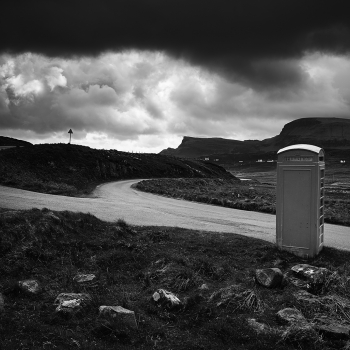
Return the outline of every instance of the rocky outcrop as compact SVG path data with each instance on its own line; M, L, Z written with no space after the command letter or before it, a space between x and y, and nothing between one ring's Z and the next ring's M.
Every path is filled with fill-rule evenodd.
M280 134L274 137L260 141L256 140L250 140L242 141L219 138L200 138L184 136L181 144L176 149L170 148L163 150L160 154L191 158L208 156L212 156L211 162L214 158L219 158L220 162L228 163L232 162L233 155L237 154L242 159L249 159L249 154L255 155L269 153L275 154L278 149L294 144L312 144L324 148L330 147L335 148L340 148L346 146L350 147L350 120L338 118L301 118L286 124L283 128Z
M296 143L310 143L315 144L320 142L325 145L334 142L334 144L343 142L344 141L350 141L350 121L346 119L336 118L302 118L289 123L285 125L280 134L277 142L288 142L289 140L296 141Z

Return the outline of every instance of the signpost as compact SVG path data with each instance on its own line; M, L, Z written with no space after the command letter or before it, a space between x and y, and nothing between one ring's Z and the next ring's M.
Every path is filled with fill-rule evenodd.
M71 136L73 133L72 129L69 129L68 134L69 132L70 136L69 145L71 142Z

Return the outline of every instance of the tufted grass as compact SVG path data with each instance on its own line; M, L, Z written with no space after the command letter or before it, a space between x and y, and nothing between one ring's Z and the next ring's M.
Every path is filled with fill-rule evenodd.
M112 223L104 222L89 214L34 209L26 211L14 211L2 209L0 213L0 291L4 296L5 306L0 318L0 347L5 350L14 349L206 349L328 349L347 347L347 341L321 337L313 331L300 333L300 329L286 328L278 324L275 317L276 312L285 307L298 307L311 322L318 310L299 305L293 298L294 288L290 285L274 289L266 289L256 284L254 279L255 269L278 266L285 272L296 263L308 263L329 269L335 274L320 292L329 302L322 310L332 316L341 306L347 312L341 298L350 298L348 283L350 253L327 248L315 259L307 261L278 250L275 246L264 241L233 234L207 232L168 227L152 227L132 226L122 220ZM139 327L137 331L123 328L118 329L97 323L99 305L119 305L134 311ZM63 318L55 313L54 299L61 292L82 292L91 294L92 304L82 314L68 318ZM149 300L157 288L164 288L176 294L184 302L183 307L173 311L157 307ZM29 297L18 288L17 281L30 278L37 279L43 287L42 294ZM220 290L232 285L239 286L240 293L233 293L224 304L217 306L220 299L210 298ZM72 281L76 273L94 273L97 277L97 282L83 287ZM252 318L264 324L269 331L258 334L252 329L247 320Z

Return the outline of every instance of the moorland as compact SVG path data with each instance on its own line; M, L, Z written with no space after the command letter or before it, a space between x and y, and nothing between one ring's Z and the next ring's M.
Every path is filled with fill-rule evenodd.
M130 349L350 349L350 282L349 252L326 247L317 257L306 260L277 249L274 245L264 241L239 235L182 229L176 227L132 226L122 220L115 222L104 222L89 214L52 211L48 208L22 211L0 209L0 345L4 349ZM87 195L99 183L129 178L157 178L162 194L192 200L194 196L210 198L209 204L236 205L242 209L274 212L275 173L272 164L239 166L229 165L225 169L213 163L191 159L181 159L169 156L120 152L113 150L94 150L84 146L56 144L28 146L0 151L0 184L42 192L75 196ZM338 213L347 203L348 180L344 169L329 166L327 176L328 206L333 192L336 203L334 211ZM136 313L137 330L124 324L101 323L98 310L101 305L121 306ZM60 314L54 302L59 293L89 293L91 303L77 313ZM327 273L322 281L306 283L301 287L291 282L291 268L299 263L326 269ZM280 284L271 288L261 285L256 278L257 269L278 268L284 276ZM177 308L157 305L152 297L159 288L166 289L178 297L181 303ZM291 323L281 322L276 313L285 308L297 309L305 316L305 322ZM41 287L36 294L22 289L20 281L35 280ZM78 284L75 278L78 274L94 275L96 279L92 283ZM323 319L333 320L333 330L319 324ZM309 299L300 299L300 295L307 295ZM338 223L346 224L342 217Z
M276 214L276 163L272 164L266 163L259 163L246 166L238 166L226 165L227 170L236 177L232 179L208 178L204 179L192 178L160 179L153 179L141 181L134 186L139 190L169 197L237 209L262 212ZM335 224L350 226L350 178L348 174L350 173L350 167L345 164L326 168L325 187L325 222ZM243 179L238 182L237 179Z
M34 209L25 211L1 210L0 215L1 244L0 249L0 337L1 349L122 349L236 349L240 350L293 349L348 349L350 345L348 334L350 315L349 303L350 253L326 247L317 258L305 260L278 249L271 243L239 235L200 231L169 227L131 226L121 220L112 223L104 222L89 214ZM305 263L326 269L327 277L320 283L304 284L303 288L291 283L288 276L293 265ZM101 323L98 308L103 305L121 306L136 313L137 329L123 324ZM54 302L59 293L88 293L91 302L77 313L59 313ZM273 288L263 286L256 282L256 269L273 268L285 274L284 282ZM152 297L159 288L169 291L178 297L181 303L175 308L157 305ZM285 308L299 309L305 317L305 321L291 324L280 322L275 314ZM343 326L337 334L317 323L325 317ZM20 281L36 280L40 288L38 292L31 293L20 288ZM96 278L92 283L78 284L74 278L79 274L93 274ZM311 301L300 299L301 295L312 296Z

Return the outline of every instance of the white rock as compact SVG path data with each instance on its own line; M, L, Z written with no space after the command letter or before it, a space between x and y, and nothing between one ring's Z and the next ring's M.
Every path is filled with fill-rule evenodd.
M112 323L113 324L118 324L116 325L124 324L136 329L138 328L138 327L134 311L126 309L120 306L104 306L104 305L99 307L99 315L98 317L106 320Z
M280 310L277 314L277 318L284 323L291 324L297 323L302 324L307 323L307 321L301 312L301 311L298 310L293 308L286 308L282 310Z
M96 276L93 274L78 274L72 279L76 282L79 283L83 283L90 282L96 279Z
M328 269L324 268L317 267L306 264L299 264L292 267L291 270L298 275L305 277L310 281L314 283L323 283L328 275L331 273Z
M83 307L88 305L91 301L91 297L89 294L85 293L60 293L56 298L54 302L54 305L58 305L56 309L56 312L67 312L69 313L76 312L82 309Z
M60 305L63 309L64 307L71 308L75 308L80 307L81 301L81 299L74 299L70 300L62 301L61 305Z
M27 280L19 281L18 284L21 290L29 294L38 294L41 290L39 283L35 280L34 279L32 280Z
M158 289L152 296L153 301L157 303L159 305L164 306L170 308L174 308L182 305L182 303L179 298L178 298L172 293L163 289Z
M262 333L266 332L268 328L267 325L264 324L256 321L256 319L248 319L247 321L250 326L258 333Z
M327 280L331 274L331 273L328 269L324 268L317 267L306 264L299 264L292 267L289 272L285 275L287 281L299 288L305 289L309 291L317 289L316 290L320 289Z
M198 288L201 290L208 290L209 288L207 284L203 284Z

